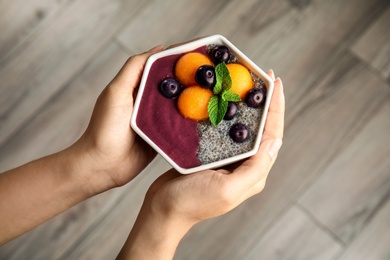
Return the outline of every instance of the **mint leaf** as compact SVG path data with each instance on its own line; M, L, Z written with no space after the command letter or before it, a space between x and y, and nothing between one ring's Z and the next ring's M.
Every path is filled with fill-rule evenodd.
M215 69L216 83L213 89L213 93L216 95L221 94L219 93L223 90L222 89L223 76L220 70L219 69L219 65L217 65Z
M231 102L240 102L241 100L240 96L236 93L229 91L230 90L227 90L223 91L223 92L221 96L223 100Z
M228 102L236 102L241 101L240 97L236 94L229 91L232 85L232 81L230 75L230 73L225 63L223 62L218 64L215 68L216 83L213 89L215 96L211 97L208 106L208 112L211 123L216 127L222 121L227 111L228 107Z
M208 105L208 110L209 118L212 124L215 125L216 125L217 120L218 116L218 98L219 100L218 96L214 96L210 98Z
M215 95L219 95L223 90L228 90L231 88L232 82L230 75L230 73L225 63L223 62L221 63L219 63L215 68L216 79L216 83L214 87L213 91Z
M222 122L223 119L227 111L228 107L228 102L224 100L221 98L219 98L218 109L218 115L216 125L217 125Z
M208 105L208 111L210 120L213 125L216 126L222 121L226 113L228 106L228 102L223 100L221 97L217 96L214 96L210 98Z

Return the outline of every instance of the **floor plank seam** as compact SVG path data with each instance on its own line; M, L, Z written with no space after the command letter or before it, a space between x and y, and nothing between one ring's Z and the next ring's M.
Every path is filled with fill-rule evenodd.
M95 54L101 52L101 49L107 48L107 47L111 42L110 40L105 43L94 53L87 59L83 63L78 71L77 71L65 81L59 89L47 98L47 100L41 105L25 120L8 136L4 140L4 141L0 143L0 151L4 147L16 137L24 128L27 125L36 119L46 107L49 104L54 100L58 99L72 84L77 78L81 76L85 70L94 60L96 56ZM106 82L105 85L106 85L110 82ZM96 95L96 100L98 97Z
M375 68L372 64L364 59L359 55L352 50L350 46L349 50L349 53L361 62L365 66L367 70L375 75L379 78L383 80L390 89L390 77L386 78L379 69Z
M132 191L128 188L130 187L120 187L120 189L124 189L123 190L121 194L116 201L115 205L114 203L110 208L107 208L105 213L100 215L99 218L92 222L86 230L81 234L78 237L64 252L61 256L57 258L65 260L69 258L74 250L80 245L82 241L87 240L88 240L100 224L103 223L107 216L116 211L112 210L115 209L122 201L126 199L126 194ZM139 180L133 180L132 184L135 185L140 182L141 178L136 178Z
M336 48L335 52L334 53L331 57L329 57L328 61L325 65L324 63L323 69L318 72L318 75L315 80L307 85L305 85L305 88L304 93L309 93L311 89L315 89L315 86L320 85L323 81L327 79L328 75L332 72L335 66L345 57L349 54L347 50L343 48ZM301 116L301 112L306 110L304 109L306 108L302 108L293 115L288 116L290 119L287 118L285 124L287 126L291 124L299 117ZM287 104L288 100L286 100Z
M341 259L341 258L356 239L360 238L359 237L365 229L369 224L386 204L390 197L390 189L389 191L383 198L378 205L371 213L365 222L363 227L358 234L353 237L352 238L346 245L344 248L344 250L339 253L334 259Z
M342 153L353 141L356 137L364 128L367 123L371 120L373 120L372 114L374 114L379 111L382 106L385 105L390 96L390 91L389 94L384 96L381 96L379 102L372 102L371 109L369 106L364 115L356 120L352 123L350 127L351 131L347 133L342 137L340 142L338 148L336 148L333 154L321 165L317 168L313 174L301 188L298 188L297 192L294 194L294 198L297 200L302 197L307 190L313 185L324 172L334 159Z
M112 39L113 44L114 44L120 49L124 52L128 54L129 56L130 57L132 56L130 55L135 55L136 53L136 52L132 50L128 47L120 42L117 38L117 36L114 36Z
M367 10L367 12L361 15L364 17L369 17L365 14L370 14L370 18L363 23L356 23L356 26L352 26L352 30L348 31L342 39L340 39L340 42L350 47L356 43L361 37L363 35L374 25L376 21L380 19L381 16L385 13L387 9L390 5L390 1L385 0L387 1L383 1L382 5L379 4L375 6L372 10Z
M151 167L153 167L157 164L159 160L164 160L160 156L156 156L152 162L150 162L148 166L129 183L124 186L118 188L123 189L122 193L118 197L115 204L108 208L107 208L105 213L100 215L100 217L93 222L79 237L76 241L65 250L63 255L58 258L63 260L69 259L69 257L76 248L80 245L83 240L88 240L90 236L94 233L95 228L99 226L99 224L104 223L104 221L107 217L115 212L115 208L119 207L120 204L127 198L127 194L134 192L131 188L137 186L144 179L148 177L145 173L149 171Z
M150 0L148 1L140 1L138 2L142 3L141 5L136 7L138 11L139 12L137 12L127 19L124 20L123 23L118 26L117 29L113 30L112 38L117 38L117 35L119 35L123 29L127 27L131 22L132 20L136 20L138 16L143 12L140 11L150 5L152 5L158 0ZM143 4L144 3L148 3L147 4Z
M272 229L291 209L294 206L293 201L294 200L290 200L282 207L279 213L275 214L275 217L266 225L266 229L265 227L264 230L261 231L260 236L258 239L252 239L252 241L247 244L247 248L254 248L256 247L255 243L260 245L265 238L272 230Z
M192 38L199 37L203 37L206 35L199 35L203 28L205 28L210 25L210 20L211 20L215 17L217 13L221 13L225 9L227 9L229 5L234 2L231 0L229 0L227 4L226 1L215 1L215 2L218 6L219 7L215 8L217 10L213 13L209 12L206 13L206 17L202 17L199 21L199 22L196 27L193 28L193 31L188 32L184 38L188 40L191 40Z
M41 23L40 23L30 32L25 35L20 42L19 42L14 46L2 57L0 57L0 68L4 66L8 61L9 57L10 57L20 49L24 49L24 47L30 43L35 41L35 40L40 34L44 33L45 29L46 28L51 25L52 20L55 20L59 15L60 14L66 11L66 9L71 3L75 1L76 0L68 0L58 6L50 15L44 18L43 19Z
M322 223L308 210L301 204L296 200L294 200L293 203L293 205L297 207L298 211L299 210L310 219L310 221L325 233L329 236L338 244L339 244L344 250L347 245L343 240L334 233L333 233L331 229L326 226L326 225Z

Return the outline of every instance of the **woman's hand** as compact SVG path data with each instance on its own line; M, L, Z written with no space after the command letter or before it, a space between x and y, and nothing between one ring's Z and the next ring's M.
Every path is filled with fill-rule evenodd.
M155 157L155 152L138 138L130 127L130 120L133 108L133 95L139 84L140 78L147 58L152 54L161 50L160 46L147 52L131 57L118 74L102 93L98 99L88 128L81 138L72 146L64 150L0 174L0 245L26 232L49 219L86 199L110 188L122 185L134 178Z
M141 139L137 136L130 126L130 121L133 109L134 99L147 58L152 54L162 50L162 46L157 46L149 51L129 58L118 74L104 90L99 97L96 103L88 128L82 136L69 150L79 156L79 168L81 176L86 182L90 184L91 193L95 194L111 188L123 185L130 181L148 165L152 161L156 154L154 150Z
M202 171L194 174L186 175L182 175L172 169L157 179L148 192L147 199L155 209L169 216L179 216L179 218L187 220L193 224L202 220L217 216L225 213L236 207L245 200L263 190L269 172L277 156L278 151L282 144L284 121L284 98L282 85L282 81L278 78L275 82L275 90L272 98L266 123L259 151L256 155L238 164L223 169ZM270 76L274 78L273 73L269 72Z
M161 176L153 183L147 194L139 216L127 242L121 252L120 257L131 256L137 259L155 259L158 255L160 259L168 259L172 258L177 245L186 232L195 224L203 220L223 214L231 210L250 197L262 191L265 185L268 174L275 161L282 143L284 123L284 117L285 103L281 78L276 79L271 69L268 74L276 82L261 143L258 153L252 157L240 163L216 170L207 170L188 175L182 175L172 169Z

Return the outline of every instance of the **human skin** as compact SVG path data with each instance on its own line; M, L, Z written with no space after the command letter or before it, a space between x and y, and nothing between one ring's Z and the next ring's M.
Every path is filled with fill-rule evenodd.
M70 147L57 153L0 174L0 245L28 231L49 219L84 200L109 189L123 185L130 181L142 171L157 154L136 135L129 125L133 107L134 97L146 60L151 54L163 50L160 45L147 52L131 57L118 74L99 96L89 125L84 134ZM158 178L149 189L136 222L118 258L123 259L171 259L181 239L191 227L202 220L220 215L232 209L248 198L260 192L264 187L266 179L282 143L284 115L284 97L281 79L277 79L259 151L256 155L242 162L221 169L204 171L184 176L172 169ZM268 73L274 80L273 71Z
M34 161L0 174L0 245L5 243L24 233L84 200L112 188L124 185L135 177L152 161L156 154L153 149L141 140L130 127L130 121L132 113L134 100L133 94L138 86L145 62L150 55L162 50L162 46L157 46L149 51L129 58L116 77L111 81L98 98L88 127L80 139L68 148L55 154Z
M236 164L216 170L207 170L188 175L182 175L173 169L168 171L157 179L148 190L142 207L132 230L117 259L172 259L179 242L191 227L203 220L221 215L233 209L247 199L263 190L268 175L277 157L278 152L282 144L284 121L285 100L283 92L283 85L280 78L276 79L272 70L267 73L275 82L274 92L271 101L263 135L259 150L257 154L248 159Z

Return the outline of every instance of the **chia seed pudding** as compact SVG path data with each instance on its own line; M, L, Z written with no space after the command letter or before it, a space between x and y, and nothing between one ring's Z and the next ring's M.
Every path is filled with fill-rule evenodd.
M239 101L234 101L238 110L231 118L227 118L228 111L224 110L226 120L220 120L216 124L210 111L210 102L208 107L209 119L195 120L185 114L179 104L179 100L189 85L180 85L180 89L173 88L171 82L165 84L171 84L167 93L163 88L163 81L167 79L174 79L181 84L183 80L179 80L175 71L179 59L188 53L198 53L209 56L214 55L213 51L219 45L209 44L195 49L189 52L164 56L154 61L150 68L139 104L135 120L136 124L140 131L176 164L185 169L192 168L216 162L252 151L255 146L264 109L264 102L267 91L266 85L260 77L248 69L252 83L250 93L254 89L262 90L261 103L256 106L248 102L248 94ZM240 124L245 126L245 138L241 140L231 134L234 126ZM230 52L226 65L240 63L234 54ZM215 76L218 80L218 69L214 59L210 59L215 63L208 66L215 67ZM196 73L196 82L200 82L198 77ZM213 93L213 88L210 88L209 92ZM213 86L217 84L214 79ZM222 93L218 98L222 99ZM214 90L213 96L217 95Z

